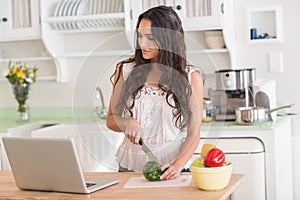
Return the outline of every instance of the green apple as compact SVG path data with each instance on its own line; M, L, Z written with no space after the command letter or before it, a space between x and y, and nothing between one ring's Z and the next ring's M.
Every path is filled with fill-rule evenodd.
M192 162L192 166L197 167L205 167L204 162L204 158L200 157L196 159L195 159L193 163Z

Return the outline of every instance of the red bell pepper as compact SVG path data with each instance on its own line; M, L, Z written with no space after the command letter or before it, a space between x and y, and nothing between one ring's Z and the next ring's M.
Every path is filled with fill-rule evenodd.
M225 155L223 151L217 148L214 148L210 150L205 157L204 162L205 166L208 167L219 167L223 165L225 161Z

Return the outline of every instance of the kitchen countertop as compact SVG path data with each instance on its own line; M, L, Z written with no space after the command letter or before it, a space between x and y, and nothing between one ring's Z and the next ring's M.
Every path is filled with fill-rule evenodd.
M64 107L57 107L53 108L30 108L30 121L26 122L16 122L15 117L17 113L15 108L0 108L0 132L8 132L13 129L20 128L25 128L34 125L47 125L63 123L72 123L97 122L105 124L105 120L99 118L94 111L90 108L76 108L76 109Z
M16 114L16 108L0 108L0 132L8 132L14 129L24 128L29 127L33 125L43 125L47 126L53 124L58 124L63 123L67 124L74 123L88 123L95 122L105 124L105 120L99 118L94 111L90 108L78 108L56 107L54 108L31 108L30 113L31 117L29 122L16 122L15 118ZM202 125L201 130L205 131L212 130L268 130L276 128L277 124L281 122L285 117L278 117L277 121L273 122L265 122L257 124L247 125L239 125L234 122L229 122L213 121L208 123L203 121Z
M85 173L85 177L107 177L119 179L119 183L99 191L89 194L74 194L51 192L28 191L20 190L16 187L14 179L11 171L0 171L0 198L11 199L85 199L134 199L145 199L149 200L153 199L186 199L209 200L225 200L229 198L243 181L245 175L237 174L233 174L228 186L225 189L217 191L204 191L197 188L192 179L189 186L163 187L141 188L124 188L124 186L131 177L139 177L144 176L140 173L124 172L91 172Z

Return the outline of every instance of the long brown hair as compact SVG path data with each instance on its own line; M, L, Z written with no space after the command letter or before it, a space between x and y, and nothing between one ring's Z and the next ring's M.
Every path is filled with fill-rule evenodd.
M151 21L151 28L154 39L159 50L159 52L155 62L159 64L160 70L163 72L158 84L161 89L165 91L166 95L166 100L170 106L174 108L173 113L176 127L183 129L189 122L192 114L189 105L189 99L191 95L191 87L188 80L186 54L186 47L184 39L184 34L181 21L179 17L173 9L165 6L157 6L159 7L154 7L141 14L138 19L135 36L137 33L141 19L147 19ZM136 44L134 57L128 59L119 63L116 67L122 67L124 63L134 62L135 66L125 82L123 88L119 103L117 108L120 112L127 111L132 115L131 111L134 106L134 99L138 98L137 96L138 92L144 85L147 79L147 76L152 67L151 60L144 59L136 36L135 41ZM174 100L175 106L169 102L169 96ZM115 72L116 80L118 81L120 75ZM120 72L123 70L117 70Z

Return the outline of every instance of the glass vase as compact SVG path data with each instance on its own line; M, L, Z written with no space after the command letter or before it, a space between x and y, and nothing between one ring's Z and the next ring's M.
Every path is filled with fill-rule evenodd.
M30 121L30 110L29 106L25 103L20 103L22 104L18 104L18 107L16 117L16 121L19 122L23 122Z
M16 120L18 122L25 122L30 120L30 113L28 105L26 104L29 94L30 85L26 83L16 83L18 84L13 84L13 91L16 101L17 99L18 105Z

